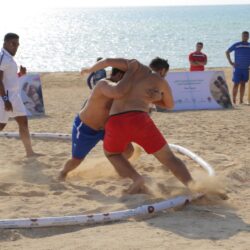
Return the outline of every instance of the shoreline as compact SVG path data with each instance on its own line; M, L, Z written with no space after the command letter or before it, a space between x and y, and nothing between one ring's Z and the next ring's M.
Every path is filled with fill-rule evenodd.
M31 71L27 73L38 74L51 74L49 73L53 74L54 73L56 74L67 73L65 74L70 73L80 73L80 68L78 72L77 70L75 71ZM209 67L205 69L205 71L209 71L217 69L221 69L228 70L233 68L229 66L224 66L226 67ZM182 70L183 71L189 71L189 68L171 68L170 66L169 72L174 71L174 72L177 71L177 72Z

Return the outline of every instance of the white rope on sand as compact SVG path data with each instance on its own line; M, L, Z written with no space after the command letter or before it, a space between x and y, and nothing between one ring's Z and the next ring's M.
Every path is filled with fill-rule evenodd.
M77 225L86 225L109 222L124 220L134 217L157 213L157 212L168 209L184 205L198 198L204 196L201 194L194 195L187 195L179 196L160 202L148 205L144 205L133 209L118 211L107 213L103 213L84 215L53 217L30 218L12 219L8 219L0 220L0 229L21 228L46 227L56 226ZM169 144L172 149L177 151L189 157L200 165L203 169L207 171L208 175L210 176L214 175L214 171L211 165L194 153L187 149L178 145ZM67 134L53 133L31 133L31 136L37 138L42 138L46 139L49 138L56 139L71 140L71 135ZM19 137L18 133L10 132L0 132L0 137L17 138Z
M133 217L151 214L167 209L172 208L186 204L197 198L201 197L201 195L197 195L195 196L179 196L168 200L153 204L149 205L144 205L133 209L118 211L107 213L103 213L84 215L53 217L31 218L16 219L0 220L0 228L10 229L17 228L47 227L55 226L84 225L88 225L100 223L111 222L129 219Z
M169 144L170 148L178 152L187 156L196 162L203 168L207 171L210 176L214 175L214 171L211 165L209 164L200 157L194 153L187 149L181 146L173 144ZM70 134L56 133L30 133L31 137L36 138L51 139L70 140L71 140L71 136ZM19 138L19 133L17 132L0 132L0 137L15 138Z
M206 171L207 171L209 176L213 176L215 173L211 165L204 160L196 154L186 148L183 147L178 145L173 144L169 144L170 148L177 151L178 152L187 156L196 162Z
M56 133L35 133L31 132L30 135L33 138L51 139L58 139L67 140L71 140L71 136L70 134ZM0 137L15 138L20 138L19 133L17 132L0 132Z

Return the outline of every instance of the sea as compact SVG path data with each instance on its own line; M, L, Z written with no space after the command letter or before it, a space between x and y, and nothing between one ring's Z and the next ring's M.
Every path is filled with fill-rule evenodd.
M83 67L91 66L95 61L97 57L112 57L135 58L145 64L149 64L150 60L158 56L169 60L170 68L189 68L188 54L195 50L196 42L204 42L203 52L209 57L207 67L220 67L229 66L225 56L225 51L234 43L240 41L242 31L250 31L250 5L229 5L227 6L189 6L167 7L143 7L99 8L69 8L47 9L31 9L24 7L20 9L1 11L0 20L0 40L9 32L16 32L20 37L20 45L16 57L17 63L27 67L28 71L39 72L78 71Z

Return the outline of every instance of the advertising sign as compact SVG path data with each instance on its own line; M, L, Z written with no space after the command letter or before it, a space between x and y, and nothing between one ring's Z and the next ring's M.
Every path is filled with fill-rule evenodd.
M219 109L223 109L232 108L232 104L231 102L227 84L226 83L224 73L223 71L201 71L197 72L169 72L166 78L172 90L173 95L175 104L174 111L180 110L184 110Z
M22 99L24 104L26 108L27 115L30 116L38 116L43 115L45 114L43 98L40 77L38 74L26 74L19 78L20 82L20 90Z

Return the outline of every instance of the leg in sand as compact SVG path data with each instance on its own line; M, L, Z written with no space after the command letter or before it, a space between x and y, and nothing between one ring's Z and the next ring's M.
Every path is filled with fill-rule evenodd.
M236 99L238 91L239 85L240 84L234 83L232 92L233 98L233 102L234 106L236 103Z
M72 158L68 160L67 161L64 166L62 170L59 173L58 180L61 181L65 181L66 178L69 172L73 171L74 169L78 167L83 160L83 159Z
M133 143L129 143L127 147L126 146L126 150L121 154L125 157L123 158L130 159L132 157L135 151L135 149L133 145L131 144Z
M126 192L130 194L134 194L143 191L144 183L143 177L137 172L126 158L120 153L111 153L105 152L105 154L108 159L114 167L118 174L122 177L127 177L131 179L132 179L133 183Z
M180 180L184 185L188 186L189 190L201 193L204 193L204 195L208 194L212 194L217 196L221 199L225 200L228 199L227 195L223 192L219 190L212 190L214 191L209 190L198 183L192 181L192 178L184 163L178 158L175 156L167 144L164 147L155 153L154 152L154 156L176 176L176 178Z
M192 180L192 178L184 163L178 158L175 156L167 144L164 146L158 151L153 154L158 160L174 174L176 178L180 180L184 185L188 185Z
M131 162L134 162L140 157L142 150L140 146L136 144L130 143L129 143L126 149L122 154L123 156Z
M39 154L34 152L32 148L31 143L30 135L28 125L28 120L26 116L18 116L20 117L15 117L16 122L18 123L19 129L19 134L24 146L26 151L26 156L28 157L32 157L41 156L44 154Z
M246 83L245 82L241 82L240 85L240 104L243 104L243 100L245 92L245 85Z

